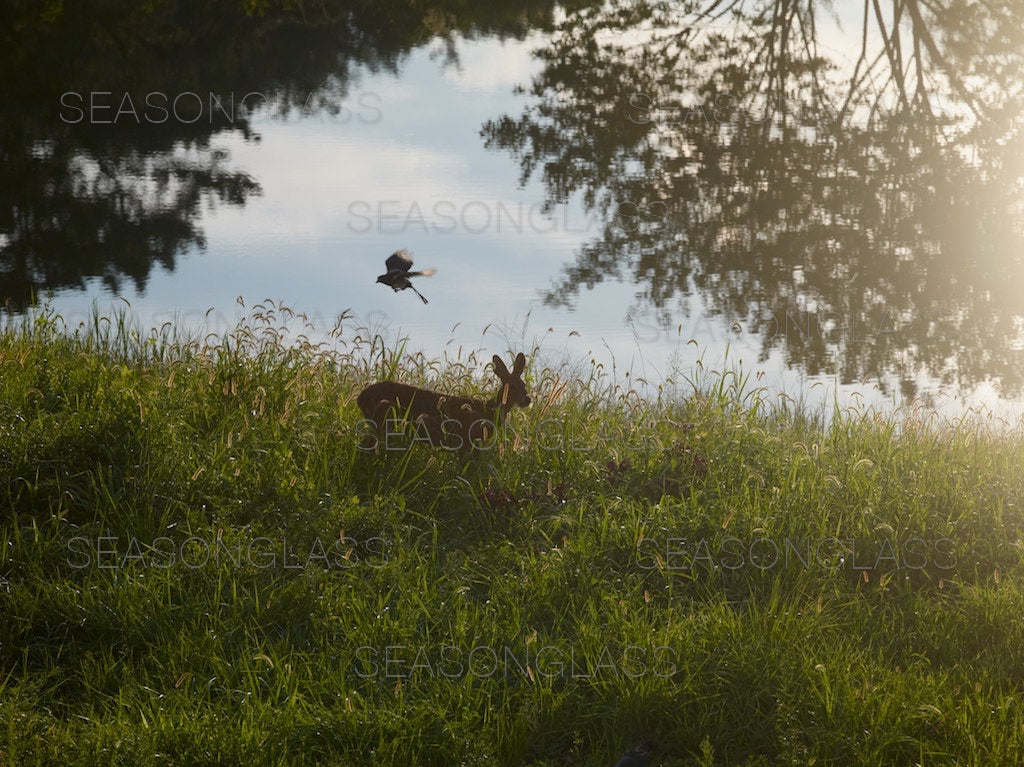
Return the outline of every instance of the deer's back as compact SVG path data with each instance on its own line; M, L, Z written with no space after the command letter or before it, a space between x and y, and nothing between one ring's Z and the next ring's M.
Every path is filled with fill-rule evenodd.
M399 410L408 410L414 413L425 413L437 414L460 420L473 420L482 417L486 412L486 404L484 400L471 397L450 395L399 382L385 381L370 385L360 393L356 401L360 409L367 418L372 418L380 403L385 402Z
M419 412L436 411L443 396L436 392L400 382L388 381L382 381L366 387L357 398L357 405L367 418L372 418L375 411L381 402L385 402L399 410L415 410Z

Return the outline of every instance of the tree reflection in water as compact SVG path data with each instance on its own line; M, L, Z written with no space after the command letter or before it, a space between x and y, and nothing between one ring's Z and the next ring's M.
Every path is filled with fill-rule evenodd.
M257 179L232 165L219 137L234 131L253 141L253 108L279 118L316 115L345 119L358 109L371 120L379 105L351 97L353 69L395 71L412 48L439 40L453 58L455 35L524 36L530 29L551 27L554 3L548 0L477 4L446 0L424 7L412 1L381 4L367 0L326 0L314 3L292 0L165 0L146 4L123 0L86 0L74 3L3 3L0 9L0 308L19 312L44 291L83 287L87 280L101 278L113 293L127 280L143 291L154 263L173 270L177 255L206 241L197 222L205 205L242 205L261 189Z
M896 377L911 396L920 370L958 391L991 379L1005 396L1021 396L1024 323L1024 146L1021 142L1024 22L1009 0L940 3L906 0L864 2L851 55L844 60L823 42L833 6L816 2L709 0L702 2L614 2L568 14L539 56L544 67L528 89L533 101L520 117L503 116L483 126L488 146L511 152L521 165L523 182L539 174L551 208L577 194L603 221L601 234L584 245L544 300L561 306L608 277L629 279L638 286L638 312L651 307L665 325L676 326L695 292L726 327L738 323L759 335L763 358L780 349L787 364L813 375L835 374L842 383Z

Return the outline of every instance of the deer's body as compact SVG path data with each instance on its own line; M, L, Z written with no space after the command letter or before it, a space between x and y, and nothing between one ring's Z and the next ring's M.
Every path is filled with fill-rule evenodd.
M388 381L379 382L366 387L357 398L357 404L366 420L374 424L378 437L377 447L381 438L399 434L387 428L388 423L404 422L415 427L417 441L429 440L430 446L465 452L474 448L479 440L486 443L503 421L507 411L513 407L530 405L530 400L521 377L525 364L525 356L521 353L516 357L511 373L496 354L493 359L495 373L501 379L502 385L497 394L489 400L450 395L400 382Z

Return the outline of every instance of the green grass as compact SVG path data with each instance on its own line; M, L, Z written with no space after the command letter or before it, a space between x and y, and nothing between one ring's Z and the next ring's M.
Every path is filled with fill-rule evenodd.
M147 334L133 327L126 311L70 331L50 309L5 324L0 346L0 764L612 765L623 750L645 737L658 740L660 765L1019 765L1024 749L1024 598L1021 561L1024 515L1024 440L1019 426L995 428L981 418L941 427L926 418L840 413L826 422L800 408L776 408L740 375L702 372L685 398L657 389L646 400L612 383L597 365L581 375L531 364L526 375L535 405L511 414L501 447L470 459L421 447L374 456L361 452L357 392L369 381L392 376L454 392L491 393L483 363L498 349L426 359L341 322L324 345L302 338L302 317L266 303L223 337L192 340L171 326Z

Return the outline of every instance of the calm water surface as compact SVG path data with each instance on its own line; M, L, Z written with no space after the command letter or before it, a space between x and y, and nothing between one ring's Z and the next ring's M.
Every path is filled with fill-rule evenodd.
M122 296L146 328L169 321L223 333L246 307L268 298L304 312L325 332L341 314L433 357L460 347L495 352L536 348L543 361L602 365L619 380L680 381L704 367L739 367L761 385L815 402L893 407L918 400L951 416L982 403L1008 418L1020 412L1024 385L1024 186L1022 21L1008 2L935 11L916 3L865 10L862 3L735 3L729 16L656 4L497 5L482 18L410 8L389 20L336 1L317 16L211 17L206 27L138 10L115 19L25 16L5 67L4 137L0 217L0 294L13 315L44 294L72 326ZM430 302L374 284L387 254L404 246L437 275L417 283ZM30 50L56 51L35 61Z

